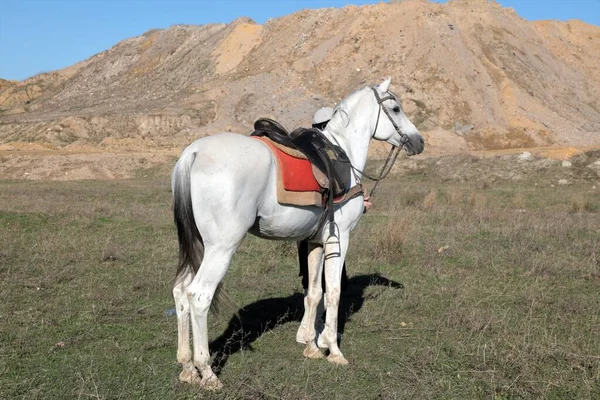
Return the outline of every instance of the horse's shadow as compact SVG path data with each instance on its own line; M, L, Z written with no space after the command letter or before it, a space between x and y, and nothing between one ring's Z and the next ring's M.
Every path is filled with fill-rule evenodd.
M227 328L223 334L210 343L210 352L215 355L213 362L213 371L220 372L227 362L230 356L242 350L252 350L252 343L264 333L279 325L293 321L300 322L303 314L303 296L299 293L295 293L290 296L260 300L250 304L240 309L237 316L232 317ZM367 287L376 285L394 288L403 288L402 284L388 279L378 274L369 274L356 276L349 279L347 290L342 293L339 312L338 329L343 334L346 323L350 317L361 309L365 301L364 292Z

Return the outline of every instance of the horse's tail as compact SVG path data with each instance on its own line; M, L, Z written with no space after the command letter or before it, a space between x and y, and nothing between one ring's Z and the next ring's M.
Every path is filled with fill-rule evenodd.
M176 283L191 271L193 277L197 274L204 256L204 243L195 222L191 196L191 184L190 173L192 165L196 158L196 152L186 150L176 164L172 174L173 209L174 219L177 229L179 245L179 260L176 273ZM219 283L210 306L211 312L217 313L219 310L219 304L224 302L229 303L228 295L222 289L222 283Z
M177 229L179 244L179 261L176 274L176 279L182 278L191 269L194 275L198 272L204 253L204 243L195 223L190 190L191 185L190 176L191 167L196 157L196 152L185 152L176 164L172 174L173 209L174 219Z

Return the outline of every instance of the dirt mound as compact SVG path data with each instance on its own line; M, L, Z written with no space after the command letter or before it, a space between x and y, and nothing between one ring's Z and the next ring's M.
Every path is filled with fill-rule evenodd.
M66 69L39 75L22 82L0 81L0 145L7 146L14 142L31 142L58 149L84 149L110 150L121 144L134 151L169 149L185 145L196 137L220 131L250 132L253 121L259 117L273 117L290 129L308 125L315 108L334 104L359 86L378 82L387 75L393 76L393 89L402 96L407 113L429 140L428 154L451 154L474 150L498 150L539 147L579 147L600 144L600 28L577 21L561 22L527 22L513 11L492 2L459 0L441 4L415 0L366 6L305 10L259 25L244 17L231 23L200 26L178 25L122 41L110 49Z

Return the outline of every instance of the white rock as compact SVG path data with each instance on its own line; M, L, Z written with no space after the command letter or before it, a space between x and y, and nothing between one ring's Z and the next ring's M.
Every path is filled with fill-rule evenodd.
M521 161L528 161L533 160L533 157L531 153L526 151L519 155L518 159Z
M566 179L560 179L558 182L559 185L568 185L569 183L570 182Z
M573 165L572 164L570 161L565 160L563 161L562 162L562 167L569 168Z

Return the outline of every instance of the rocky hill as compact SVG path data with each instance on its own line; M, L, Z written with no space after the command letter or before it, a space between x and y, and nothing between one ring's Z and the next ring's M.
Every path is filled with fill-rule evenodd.
M578 21L560 22L552 21L530 22L519 17L513 10L484 0L457 0L442 4L416 0L367 6L305 10L260 25L243 18L230 23L200 26L177 25L165 30L154 30L119 43L110 49L71 67L18 82L0 80L0 150L31 149L52 149L64 151L136 150L141 151L177 149L201 135L227 130L249 133L253 121L262 115L278 119L289 128L308 125L315 108L332 104L359 87L392 75L394 89L403 99L406 112L427 137L429 153L448 153L479 149L528 148L538 146L577 146L600 145L600 28Z

